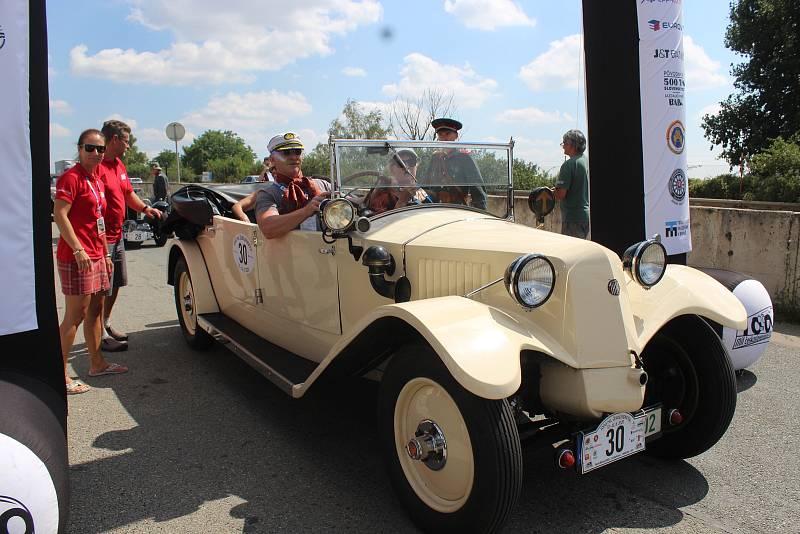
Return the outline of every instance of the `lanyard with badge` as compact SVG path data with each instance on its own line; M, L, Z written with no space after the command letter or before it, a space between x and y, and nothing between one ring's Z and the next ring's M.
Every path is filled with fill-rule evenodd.
M105 227L104 218L102 215L101 197L95 190L92 184L91 180L87 175L86 179L89 187L94 197L96 202L96 206L97 224L98 234L102 236L105 232Z

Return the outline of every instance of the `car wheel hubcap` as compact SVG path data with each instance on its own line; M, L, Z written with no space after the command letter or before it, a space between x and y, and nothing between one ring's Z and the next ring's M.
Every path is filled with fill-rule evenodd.
M196 327L196 320L193 305L193 293L190 279L187 273L182 273L181 275L179 287L180 290L179 295L183 307L182 314L186 329L190 335L194 335Z
M419 498L432 509L444 513L453 513L462 508L469 498L474 482L474 458L470 437L463 417L456 403L444 388L431 379L420 377L411 380L401 389L395 405L394 422L395 445L400 465L410 486Z
M411 459L421 461L429 468L435 471L441 470L445 466L447 458L447 449L444 434L439 426L435 422L428 420L424 420L418 427L413 438L406 444L406 452Z

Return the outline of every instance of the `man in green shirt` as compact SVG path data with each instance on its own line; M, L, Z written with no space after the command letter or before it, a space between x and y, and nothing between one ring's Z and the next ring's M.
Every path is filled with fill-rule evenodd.
M564 133L561 145L565 154L569 158L561 166L554 191L556 200L560 202L562 219L561 234L586 239L589 232L589 198L588 163L584 154L586 147L586 137L578 130L574 129Z

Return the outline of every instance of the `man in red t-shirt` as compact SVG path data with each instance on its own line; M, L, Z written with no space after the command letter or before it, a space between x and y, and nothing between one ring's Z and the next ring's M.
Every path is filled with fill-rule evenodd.
M100 166L105 186L107 204L105 213L106 235L114 267L114 274L110 290L104 299L103 317L104 323L104 330L107 335L102 341L101 348L107 351L121 351L127 349L127 334L118 331L111 326L110 320L112 309L117 298L120 287L127 285L127 273L122 226L125 219L126 205L137 212L141 212L150 218L162 217L161 211L146 205L132 189L125 165L120 159L129 146L131 130L127 124L118 120L110 120L105 122L101 130L106 139L106 152Z

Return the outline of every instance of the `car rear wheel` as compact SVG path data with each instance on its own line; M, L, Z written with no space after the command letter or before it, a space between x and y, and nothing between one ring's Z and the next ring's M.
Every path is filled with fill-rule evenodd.
M669 420L662 426L663 436L646 447L649 454L665 458L680 459L696 456L711 448L725 433L734 415L736 404L736 385L733 367L729 357L716 335L705 322L696 317L684 316L673 321L650 341L642 354L644 367L649 376L645 397L645 405L661 402ZM681 422L670 425L669 415L672 410L679 411Z
M379 429L393 487L415 523L425 531L462 532L494 532L501 528L516 502L521 490L522 464L520 440L511 410L506 400L491 400L480 398L467 391L455 381L434 352L428 347L414 346L402 349L394 356L383 378L379 396Z
M195 349L206 349L213 343L213 338L205 331L197 326L197 316L194 304L194 295L191 278L185 259L181 257L176 263L174 273L174 293L176 309L182 333L188 344Z

